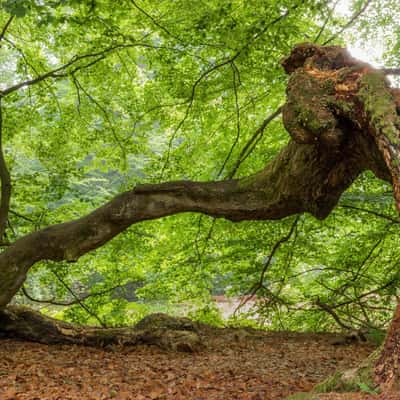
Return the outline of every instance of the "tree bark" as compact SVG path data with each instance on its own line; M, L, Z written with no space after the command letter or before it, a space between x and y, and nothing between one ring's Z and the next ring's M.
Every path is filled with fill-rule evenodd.
M382 351L380 357L375 366L375 382L385 391L395 391L400 392L400 304L398 304L392 321L388 331L386 340Z
M10 306L5 310L0 311L0 336L18 338L46 344L74 344L98 347L106 347L114 345L129 346L140 344L151 344L167 350L190 352L199 351L203 346L199 331L200 325L185 318L173 317L163 314L153 314L146 317L133 327L113 328L101 328L72 324L45 316L33 310L24 307Z

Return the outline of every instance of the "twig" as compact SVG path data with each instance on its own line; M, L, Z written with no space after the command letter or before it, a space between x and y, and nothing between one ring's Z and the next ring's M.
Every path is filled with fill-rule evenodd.
M356 298L351 300L349 300L336 304L329 306L333 309L342 307L356 302L362 299L371 295L379 292L395 284L399 281L399 279L396 275L396 277L392 279L388 282L386 283L382 286L371 290L360 295Z
M14 18L14 15L11 15L4 26L1 32L0 33L0 42L1 42L5 35L7 30ZM0 46L1 48L1 44Z
M344 204L340 204L338 207L351 209L360 211L374 215L380 218L386 219L386 220L390 221L395 224L399 224L400 222L400 220L395 218L388 215L382 214L378 212L372 210L366 209L360 207L349 205Z
M251 44L258 39L265 33L266 33L269 28L287 17L291 12L297 9L300 5L304 4L304 0L302 0L297 4L296 4L291 8L286 10L286 12L280 15L268 24L258 33L253 36L250 41L245 44L239 52L240 52L246 48Z
M359 265L356 272L354 277L350 280L354 283L359 277L364 267L372 257L372 256L377 248L382 244L385 239L386 236L389 232L389 227L393 224L389 223L385 228L387 228L383 231L383 235L375 242ZM381 248L375 258L382 252L382 248Z
M188 117L194 102L196 90L198 86L202 81L204 79L213 72L218 69L233 62L241 53L238 52L231 58L213 66L201 74L199 78L195 81L192 87L190 96L189 97L189 103L186 109L184 117L180 121L172 134L168 143L168 146L166 154L166 159L164 163L158 180L162 181L164 174L166 168L167 168L169 161L173 142L177 134L180 130L184 124Z
M400 68L381 68L380 71L386 75L400 75Z
M233 88L235 101L236 123L236 136L232 145L219 171L217 175L218 178L221 175L233 152L240 139L241 128L240 121L240 109L238 99L238 93L237 86L239 82L237 82L237 68L233 61L231 65L232 66L233 76Z
M290 13L292 11L298 8L300 4L304 4L304 0L303 0L298 4L297 4L283 14L271 21L263 30L256 34L246 43L231 57L215 65L204 72L200 76L193 84L191 94L189 98L189 104L186 110L185 114L183 118L179 123L177 127L174 131L169 141L167 150L166 159L161 170L160 176L159 180L162 181L164 173L169 161L173 141L186 120L187 119L194 102L195 94L197 86L209 75L216 70L222 67L233 63L242 53L246 49L255 41L261 37L271 26L279 22L287 17Z
M122 154L124 168L126 168L126 164L127 160L126 156L126 152L125 148L120 139L115 129L106 109L83 87L77 78L73 75L72 74L74 84L76 87L81 89L82 91L92 103L93 103L101 110L105 117L107 121L114 138L117 144L121 151L121 156Z
M107 327L105 323L99 318L97 314L90 310L79 298L74 292L59 275L52 267L51 271L59 281L66 289L75 299L80 306L90 315L94 317L100 324L103 327Z
M10 208L9 213L14 215L20 218L32 223L36 223L36 221L31 218L17 212L11 209Z
M255 145L259 140L262 136L266 128L275 118L281 114L283 106L279 106L272 114L267 117L257 129L252 136L245 145L240 153L238 158L233 168L229 174L228 179L233 178L243 161L250 155L253 150Z
M57 78L66 77L68 73L60 73L77 62L83 59L93 57L97 57L107 51L107 50L102 51L102 52L73 57L70 61L55 69L38 76L35 78L24 81L10 87L0 92L0 96L3 97L24 87L30 86L40 82L48 78Z
M367 0L362 8L351 17L350 19L342 28L323 43L323 46L325 46L335 39L353 24L367 8L371 2L371 0Z
M97 52L76 56L66 63L54 69L36 77L19 83L0 91L0 97L3 97L22 88L36 84L48 78L56 78L54 79L62 78L75 73L83 68L87 68L104 59L105 55L116 50L121 49L134 47L161 48L144 43L133 43L131 44L117 44ZM70 67L80 61L89 58L94 58L94 60L82 66L78 66L71 71L65 71Z
M339 0L336 0L332 8L329 9L328 15L323 24L321 28L316 36L313 41L316 44L324 31L328 23L331 18L334 11L336 7L339 2Z
M264 278L267 271L277 250L279 249L281 245L290 240L291 237L294 232L300 217L301 216L296 216L290 228L289 232L275 243L267 260L263 267L260 275L259 280L249 291L245 297L236 308L234 314L249 301L254 298L255 294L264 286Z
M111 288L105 289L105 290L93 293L90 293L76 299L68 301L59 301L54 298L50 299L38 299L29 294L24 286L22 286L21 290L25 297L27 297L30 301L38 303L48 304L60 306L69 306L77 304L91 297L98 297L113 291L118 288L122 287L122 285L118 285Z
M168 29L163 26L157 21L148 13L142 8L133 0L130 0L130 1L135 8L140 12L146 16L147 18L151 20L154 25L155 25L167 34L177 40L181 41L180 39L171 33Z
M351 327L343 322L342 321L336 312L330 307L326 304L321 302L319 298L318 297L314 304L326 312L331 315L338 325L347 330L352 330L352 327Z

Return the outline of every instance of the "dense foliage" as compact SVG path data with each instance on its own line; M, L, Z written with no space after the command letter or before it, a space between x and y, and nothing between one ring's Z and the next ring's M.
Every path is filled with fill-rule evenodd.
M6 234L11 241L33 230L81 216L118 193L141 183L186 179L208 181L248 175L262 168L289 139L276 112L284 101L287 78L278 63L297 42L352 43L368 49L369 43L380 44L384 66L398 66L400 58L399 13L396 0L380 0L347 2L294 0L117 1L99 0L75 1L3 0L0 15L1 40L0 59L0 91L7 94L1 102L3 118L3 146L13 185L9 225ZM33 268L18 301L47 300L51 311L60 310L50 303L76 303L62 311L66 319L109 325L130 323L156 307L176 311L196 305L191 315L207 321L222 322L211 300L213 294L239 295L256 293L259 300L258 323L269 327L290 329L382 328L390 317L400 279L399 224L393 205L390 186L365 173L343 197L337 210L323 223L306 215L281 221L232 223L190 213L138 224L67 269L62 263L40 263Z

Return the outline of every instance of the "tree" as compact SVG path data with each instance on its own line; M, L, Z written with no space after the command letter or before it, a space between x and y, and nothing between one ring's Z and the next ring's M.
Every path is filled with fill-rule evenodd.
M225 179L208 182L185 180L139 185L119 195L85 216L28 233L9 243L6 235L10 209L11 182L3 150L0 162L1 191L0 230L6 248L0 255L0 307L3 311L3 325L16 324L18 313L6 308L24 282L28 271L41 260L76 262L84 254L100 247L135 223L185 212L200 213L233 221L278 219L307 212L319 219L325 219L337 204L342 194L363 171L370 170L379 178L392 184L396 206L400 210L399 166L400 92L389 85L384 74L397 72L378 70L351 57L343 48L305 43L295 47L282 64L289 77L286 102L268 117L243 148ZM311 20L326 9L328 4L303 1L289 3L282 9L274 2L274 14L259 21L254 13L236 15L230 6L203 7L195 19L200 36L185 36L185 26L172 32L134 1L124 2L117 15L105 14L106 4L94 2L81 6L72 1L69 9L60 3L51 8L31 1L28 8L18 1L4 3L9 14L0 37L6 43L17 77L26 76L24 80L8 78L9 85L1 89L2 110L8 111L5 101L24 107L29 100L38 108L37 115L45 117L35 130L42 129L55 114L41 108L40 96L54 96L56 105L63 92L69 100L72 88L76 92L77 112L82 119L90 118L90 106L83 107L82 95L101 117L100 121L93 121L114 145L113 152L118 151L125 171L129 153L137 144L126 140L115 128L113 118L124 112L119 110L114 99L102 98L101 103L92 92L98 90L91 82L90 70L109 85L107 74L125 67L127 77L132 73L119 52L128 49L139 64L139 69L133 77L141 96L155 96L159 86L143 89L152 78L151 66L140 65L151 61L162 85L164 76L174 70L174 62L184 63L183 73L197 68L202 72L188 90L177 83L172 98L183 98L184 111L178 112L177 124L163 150L163 162L159 163L162 179L168 172L171 155L178 146L178 134L195 108L198 96L209 100L214 89L225 94L226 75L230 76L236 127L236 138L217 178L221 176L240 137L243 115L240 110L238 88L244 72L251 76L252 62L262 52L272 53L277 48L280 52L284 47L264 47L259 39L277 30L283 30L283 35L276 34L275 39L293 44L296 29L306 29L329 42L333 39L326 27L308 26ZM290 142L260 171L237 179L233 177L267 124L282 111L284 125L291 137ZM31 55L7 38L15 18L30 13L26 23L36 27L42 24L53 29L53 38L44 44L35 42L35 51L41 53L36 63L31 63ZM393 388L399 381L398 364L400 353L389 350L400 341L396 316L377 367L377 381ZM59 129L46 154L55 163L64 156L58 152L52 153L64 134L78 135L72 103L62 105L72 113L59 124ZM157 28L157 34L151 35L141 26L132 37L124 25L132 21L124 15L127 6L139 12L136 22L145 17L149 23ZM86 33L91 41L89 48L77 55L53 53L59 47L71 51L68 41L77 39ZM19 123L17 110L11 120L0 121L1 133L10 131L13 122ZM140 59L144 55L135 48L158 50L161 58ZM213 60L211 49L215 46L223 48L228 55L218 61ZM117 99L134 108L138 99L129 99L124 90ZM237 37L223 40L222 33L233 29L244 44L238 46ZM184 64L191 48L197 51L193 56L199 64ZM255 23L244 29L237 20L238 16ZM55 30L75 24L64 36ZM357 18L369 6L367 2L355 12ZM224 74L224 80L213 81L213 74ZM30 35L42 37L43 31L33 29ZM214 98L209 107L218 107L219 98ZM168 68L163 69L162 58L167 58ZM60 83L55 87L48 87L48 81ZM112 114L102 104L108 100ZM96 129L90 126L92 137L97 137ZM87 86L82 81L81 73L86 74ZM39 86L38 93L25 92ZM177 67L173 81L182 71ZM212 89L207 91L202 85L206 82ZM212 42L204 42L210 32ZM185 12L189 14L193 11L185 6ZM141 74L148 74L140 83ZM118 67L114 60L120 56ZM49 70L49 64L58 64ZM21 22L18 29L26 28ZM165 11L165 4L159 8Z

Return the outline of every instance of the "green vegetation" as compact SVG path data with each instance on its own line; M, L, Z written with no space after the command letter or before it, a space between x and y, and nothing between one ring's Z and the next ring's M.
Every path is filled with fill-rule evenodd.
M365 2L353 0L348 16L334 10L334 1L296 0L118 1L97 0L77 1L1 0L0 35L0 84L3 148L12 183L11 207L4 242L12 242L32 231L80 217L137 184L186 179L200 181L222 180L247 176L259 171L289 139L279 116L264 123L284 102L287 77L278 62L300 41L339 44L361 42L367 48L370 38L378 35L384 47L381 64L398 66L400 57L400 32L397 0L373 0L359 16ZM193 213L187 213L137 224L74 263L38 262L30 271L23 289L15 301L43 307L47 312L73 322L114 326L132 324L153 311L185 314L205 323L225 324L213 300L214 295L241 296L258 291L253 319L234 315L230 323L271 329L316 331L350 329L374 333L386 328L399 292L400 226L389 184L378 180L369 172L362 175L342 197L339 206L324 222L307 215L276 221L231 222ZM309 109L298 117L317 134L322 128ZM273 252L274 246L291 231L289 237ZM387 114L371 103L379 118ZM358 17L347 25L353 14Z

